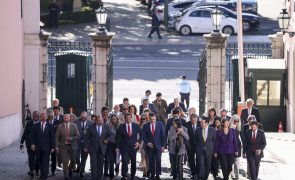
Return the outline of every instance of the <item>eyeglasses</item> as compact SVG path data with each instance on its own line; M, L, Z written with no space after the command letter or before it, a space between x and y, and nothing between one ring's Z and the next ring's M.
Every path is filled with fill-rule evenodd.
M123 110L128 110L128 108L124 108Z
M238 121L234 120L236 121L233 122L240 122Z
M146 120L146 118L141 118L141 120Z

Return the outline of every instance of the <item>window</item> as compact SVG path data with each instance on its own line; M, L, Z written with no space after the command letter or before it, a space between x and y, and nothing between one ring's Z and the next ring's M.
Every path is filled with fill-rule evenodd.
M71 63L69 65L68 63L67 70L67 78L75 78L75 64Z
M257 80L257 88L256 90L257 100L256 104L258 105L265 106L280 106L281 102L280 100L281 94L281 81L277 80Z
M194 11L188 16L193 17L201 17L201 11Z
M211 12L209 11L202 11L202 17L211 18Z

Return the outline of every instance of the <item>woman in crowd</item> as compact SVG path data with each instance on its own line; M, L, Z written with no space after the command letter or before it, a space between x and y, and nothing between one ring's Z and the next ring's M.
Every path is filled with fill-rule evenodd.
M118 152L116 152L116 132L119 126L119 118L114 114L113 113L110 117L110 120L108 124L110 128L111 132L111 135L108 140L107 151L107 155L109 159L109 171L110 179L113 179L114 177L114 170L116 173L117 176L119 172L119 163L116 162L120 162L115 158L119 157L117 155ZM116 165L115 170L114 167L115 163Z
M142 141L139 149L141 156L141 160L139 164L140 168L141 167L143 171L143 177L148 177L148 157L146 153L146 144L145 146L144 141ZM146 115L146 114L143 113L140 118L140 120L139 125L142 130L144 124L149 121L148 120Z
M188 117L187 116L181 107L177 107L174 109L178 109L179 111L179 118L181 119L185 119L183 120L188 121Z
M138 114L137 116L137 109L135 105L130 105L129 108L129 113L130 113L135 116L137 124L138 122L139 124L140 118Z
M216 157L213 155L211 162L211 172L214 178L216 178L218 176L219 168L219 163L220 165L219 159L220 158ZM214 119L214 123L211 125L210 126L214 128L217 132L221 129L221 117L217 116Z
M115 105L112 112L110 113L113 114L117 115L118 118L121 114L122 114L120 110L120 106L119 105Z
M242 145L241 140L241 123L239 115L236 114L232 116L230 122L230 127L236 130L236 137L238 149L238 154L234 159L234 171L235 179L239 179L239 169L240 165L241 149Z
M180 119L175 119L174 121L174 125L172 126L168 132L168 148L169 154L170 154L173 161L172 160L172 165L173 179L179 178L177 179L182 180L183 178L183 163L182 165L183 160L183 156L186 154L185 141L188 141L189 139L188 133L186 128L182 126L182 123Z
M211 107L209 107L207 114L209 121L209 125L212 125L214 123L214 119L217 115L216 110L212 105Z
M70 115L70 122L74 123L73 122L75 121L76 117L76 115L72 113Z
M223 180L227 180L229 179L229 175L232 170L233 162L234 164L234 159L238 154L238 148L236 136L236 131L228 126L230 125L229 120L230 119L225 118L223 119L222 120L222 125L221 130L218 130L216 134L216 138L214 150L214 156L216 157L218 156L220 160L221 167L223 175Z

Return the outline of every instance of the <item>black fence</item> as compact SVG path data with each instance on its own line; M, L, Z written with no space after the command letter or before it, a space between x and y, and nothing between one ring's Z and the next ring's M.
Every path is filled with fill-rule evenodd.
M199 114L203 114L205 113L206 105L205 100L206 102L206 86L207 80L206 73L207 75L206 65L207 61L206 56L206 49L204 49L203 52L200 57L199 62L198 84L199 84ZM238 44L236 43L229 43L226 47L226 81L228 81L228 86L227 88L229 91L228 101L231 102L233 101L233 70L232 59L237 59L238 57ZM271 48L271 44L269 43L244 43L243 46L244 58L253 58L258 59L265 58L271 58L272 51ZM230 106L225 108L231 111L233 107L232 108L232 103L228 103L230 104Z

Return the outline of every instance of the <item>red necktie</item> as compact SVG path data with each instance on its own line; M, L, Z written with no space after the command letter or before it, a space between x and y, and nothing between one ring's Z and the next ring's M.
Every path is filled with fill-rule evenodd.
M130 124L128 124L128 136L131 137L131 131Z
M152 135L154 136L155 131L154 124L153 122L152 124Z
M252 139L254 143L256 140L255 130L254 132L253 130L253 136Z

